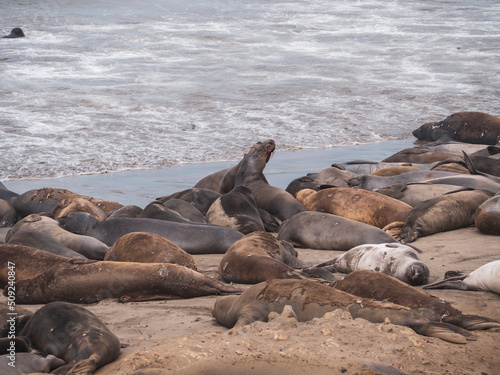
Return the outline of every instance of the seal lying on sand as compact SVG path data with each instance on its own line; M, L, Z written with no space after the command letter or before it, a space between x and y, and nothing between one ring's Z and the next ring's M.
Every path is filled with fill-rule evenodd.
M23 304L38 304L56 301L62 301L78 303L93 303L108 298L119 298L123 301L140 301L162 299L188 298L206 295L226 293L238 293L240 290L183 266L166 263L144 263L128 262L94 261L87 263L83 261L70 261L53 267L33 278L16 281L16 303Z
M45 358L38 354L32 353L16 353L15 360L15 367L10 366L11 360L5 355L0 356L0 373L3 375L34 374L43 373L48 373L61 366L66 364L65 361L52 355L47 355Z
M495 235L500 236L500 193L484 202L479 206L474 215L474 222L476 227L480 231L485 234Z
M430 235L436 233L462 228L470 225L474 223L474 214L480 205L491 197L491 194L486 192L473 190L474 191L461 191L447 194L421 202L414 207L408 215L403 227L399 240L404 243L409 243L414 241L419 237Z
M295 246L306 248L332 250L339 250L346 251L359 245L396 242L392 236L377 227L357 221L331 214L312 211L306 211L297 214L283 222L278 232L278 237L280 240L289 241Z
M460 311L453 307L450 303L407 284L393 277L383 273L369 270L358 270L347 275L341 280L335 282L334 287L345 292L365 298L371 298L382 301L387 301L408 307L422 314L431 321L441 321L456 325L467 330L477 330L500 327L500 322L484 317L472 315L463 315Z
M24 336L28 338L34 348L45 354L50 354L65 360L67 364L55 370L53 374L92 374L99 368L115 360L120 352L120 343L117 337L91 312L80 306L63 302L53 302L42 307L35 312L20 332L20 336Z
M460 333L462 330L449 324L432 322L420 314L408 308L391 303L362 298L319 283L307 280L281 279L274 279L251 286L239 296L229 296L218 299L215 304L212 314L218 323L228 328L237 328L256 321L267 321L270 312L282 313L286 305L290 305L298 321L302 322L322 317L328 312L338 309L347 310L353 318L362 318L375 323L380 323L388 319L394 324L410 327L418 333L456 343L466 343L466 338Z
M297 258L297 253L291 244L276 239L272 234L264 232L254 232L247 235L233 244L228 250L221 260L218 271L224 281L228 282L245 283L256 283L273 278L281 279L286 278L295 278L299 279L305 276L298 270L309 267ZM323 277L330 281L334 280L334 275L325 270L322 270ZM321 270L317 270L319 274Z
M395 222L404 221L409 213L412 209L410 205L398 200L376 192L362 189L342 188L330 188L317 191L306 189L302 190L297 193L297 200L303 204L307 210L328 213L369 224L379 228L383 228L389 224Z
M438 282L424 286L425 289L453 289L483 291L489 291L500 294L500 260L496 260L485 264L468 274L463 276L458 276L450 277Z
M258 207L276 216L281 220L286 220L299 212L306 211L305 207L294 198L291 194L284 190L270 185L262 177L262 173L266 165L266 161L275 148L275 144L273 140L269 140L257 146L253 152L246 155L236 177L235 186L242 185L250 189Z
M378 271L392 276L402 281L411 285L419 285L427 283L429 275L429 268L421 261L416 249L406 245L395 243L389 243L385 244L370 244L358 246L337 257L330 261L338 272L349 273L361 269Z

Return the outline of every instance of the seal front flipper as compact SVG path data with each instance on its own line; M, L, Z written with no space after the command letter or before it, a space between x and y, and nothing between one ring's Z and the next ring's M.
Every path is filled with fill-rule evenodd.
M469 275L464 275L466 276L459 276L447 278L447 279L430 284L423 286L423 289L450 289L469 290L465 283L462 281Z

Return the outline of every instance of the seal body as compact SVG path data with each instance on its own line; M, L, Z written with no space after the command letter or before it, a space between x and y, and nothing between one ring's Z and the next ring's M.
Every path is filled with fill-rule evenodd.
M104 257L105 261L139 262L146 263L169 263L178 264L196 270L195 262L192 256L183 250L172 242L161 236L153 233L137 232L132 232L121 237L113 244Z
M295 269L304 267L304 263L298 260L296 250L288 243L282 242L275 238L272 234L264 232L254 232L235 242L228 250L221 260L218 270L218 272L222 279L227 282L246 283L256 283L273 278L302 278Z
M92 374L99 368L115 360L120 352L120 343L117 337L91 312L80 306L63 302L53 302L42 307L35 312L21 331L20 335L25 336L29 339L33 347L43 353L50 354L65 360L67 364L59 368L56 373L68 373L72 371L84 374Z
M16 353L16 362L15 367L10 366L8 356L0 356L0 373L3 375L14 375L38 373L48 373L67 363L65 361L50 354L45 357L34 353Z
M477 144L485 144L494 145L500 142L500 118L496 116L481 112L465 111L452 114L443 120L438 122L433 122L424 124L411 133L420 140L445 142L450 141L456 141Z
M500 195L497 194L493 197L487 200L480 205L477 209L474 215L474 222L476 227L480 231L485 234L496 235L500 235Z
M368 174L360 175L349 180L348 183L349 187L361 188L368 190L374 190L382 188L386 188L396 184L406 184L420 182L424 182L431 179L445 177L454 176L457 174L450 172L435 171L425 170L421 170L419 171L407 172L392 176L377 176Z
M413 248L406 245L395 243L387 243L389 244L361 245L356 247L339 256L334 259L334 266L339 272L348 273L361 269L378 271L392 276L402 281L411 285L419 285L427 283L429 275L429 268L421 261L417 251Z
M146 263L102 261L91 261L89 262L68 262L54 266L35 277L16 281L16 302L22 304L38 304L59 301L78 303L92 303L109 298L118 298L124 301L138 301L164 299L189 298L205 295L240 292L240 290L223 283L183 266L167 263Z
M282 189L272 186L262 178L262 173L266 165L266 161L275 149L275 144L273 140L269 140L257 146L253 152L246 155L236 177L235 186L242 185L250 189L258 207L267 211L281 220L285 220L299 212L305 211L305 207L299 202L289 193Z
M221 193L210 189L204 188L191 188L163 197L156 198L162 204L171 199L180 199L185 201L191 204L201 212L205 216L208 210L215 200L221 196Z
M340 309L348 311L353 318L361 317L374 323L380 323L389 318L393 324L408 326L419 333L444 339L452 342L465 343L467 338L454 332L441 323L433 323L423 316L405 307L387 302L376 301L359 297L322 284L306 280L282 279L273 279L254 285L247 289L239 296L229 296L220 298L216 302L212 313L218 323L228 328L237 328L255 321L267 321L268 317L271 312L281 313L288 304L299 322L303 322L322 317L328 312Z
M330 188L316 191L307 188L297 193L297 200L303 204L307 210L333 214L382 228L391 223L398 221L404 221L412 208L411 206L398 200L376 192L361 189L341 188Z
M347 251L358 245L397 242L393 237L377 227L354 220L331 214L312 211L306 211L297 214L283 222L278 232L278 239L290 242L295 246L306 248Z
M18 27L14 28L13 28L9 34L2 37L3 38L20 38L25 37L25 35L22 29Z
M433 289L454 289L484 291L489 291L500 294L500 260L496 260L485 264L475 270L464 276L451 277L435 283L424 286L424 288Z
M250 190L243 186L238 186L229 192L221 196L212 204L207 213L206 218L209 223L224 226L238 231L244 234L265 230L264 224L262 220L254 198Z
M485 192L473 190L474 191L461 191L444 195L421 202L414 207L409 214L404 224L402 232L399 238L401 242L406 243L414 242L418 237L430 235L435 233L457 229L471 225L474 221L474 214L480 205L491 197L491 194Z

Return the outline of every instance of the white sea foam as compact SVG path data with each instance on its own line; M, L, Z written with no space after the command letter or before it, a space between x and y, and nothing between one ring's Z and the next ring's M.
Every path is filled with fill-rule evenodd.
M247 1L198 0L181 3L159 0L144 2L110 0L81 2L65 1L28 3L11 0L0 3L5 28L21 26L27 36L22 39L1 39L0 74L0 133L2 141L0 180L51 177L133 169L151 169L186 163L235 160L256 140L274 138L280 151L371 143L411 137L411 131L424 122L441 119L459 110L477 110L500 115L499 36L497 26L500 10L492 1L376 1Z

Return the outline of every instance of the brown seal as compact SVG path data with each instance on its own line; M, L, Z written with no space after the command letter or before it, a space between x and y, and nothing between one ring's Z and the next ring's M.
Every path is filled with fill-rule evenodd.
M78 197L76 198L68 199L64 199L59 202L50 213L50 217L57 220L58 218L69 215L74 212L85 212L90 214L99 221L103 221L107 219L106 213L99 207L88 200L83 198Z
M256 283L274 278L280 279L285 278L303 278L304 274L298 270L309 267L297 258L297 253L291 244L277 239L272 234L264 232L254 232L247 235L233 244L228 250L222 259L219 266L218 271L223 280L227 282L246 283ZM333 281L333 275L325 270L323 276Z
M401 234L399 240L404 243L409 243L415 241L418 237L427 236L432 234L466 227L474 223L474 214L480 205L491 197L491 193L475 190L470 191L461 191L448 194L421 202L414 207L408 215Z
M27 279L16 281L16 303L23 304L42 304L57 301L80 303L93 303L108 298L118 298L124 301L140 301L164 299L189 298L200 296L227 293L239 293L240 290L183 266L167 263L147 263L100 261L68 261L52 267L37 276Z
M393 166L380 169L371 173L372 175L379 176L393 176L398 175L402 173L421 170L418 167L405 165L400 165L402 166Z
M333 214L382 228L391 223L397 221L404 221L412 208L410 205L379 193L367 190L346 188L329 188L317 192L310 189L304 189L297 193L297 200L303 204L307 210Z
M426 123L413 131L412 134L420 140L444 142L455 141L478 144L483 144L494 145L500 142L500 118L496 116L481 112L467 111L454 113L441 121Z
M256 201L257 207L267 211L281 220L285 220L299 212L305 211L305 207L299 202L288 192L280 188L272 186L262 178L262 173L266 165L266 161L275 148L275 144L273 140L269 140L258 145L253 152L246 155L236 177L235 186L242 185L250 189Z
M391 156L386 158L381 162L404 162L424 164L432 163L441 161L446 160L454 160L458 161L461 160L460 157L452 153L437 151L429 150L425 148L416 147L402 150Z
M104 257L105 261L137 262L148 263L171 263L181 265L196 270L195 262L192 256L167 239L159 235L153 233L137 232L132 232L121 237L113 244Z
M413 207L417 204L425 200L441 196L448 193L464 190L464 188L456 185L438 184L396 184L389 187L375 190L377 192L399 200L408 204Z
M429 336L436 337L455 343L466 343L466 339L462 334L458 333L456 327L449 324L432 322L420 314L406 307L388 302L377 301L356 296L325 285L307 280L283 279L273 279L254 285L247 289L239 296L230 296L219 298L216 302L212 313L218 323L228 328L237 328L255 321L267 321L270 312L282 313L286 305L290 305L298 321L302 322L323 317L326 313L339 309L347 310L353 318L362 318L375 323L381 323L388 319L394 324L410 327L418 333Z
M474 222L477 229L481 232L485 234L496 235L500 235L500 195L498 194L484 202L479 206L474 215Z
M33 314L19 334L28 338L33 348L43 353L53 355L64 360L67 364L59 368L53 373L60 374L92 374L99 368L115 360L120 352L120 342L116 335L108 329L104 323L91 312L80 306L63 302L53 302L42 307Z
M500 322L485 317L470 315L465 315L455 308L448 302L407 284L389 275L371 270L359 270L348 274L341 280L335 282L334 287L345 292L366 298L371 298L382 301L387 301L408 307L421 313L432 321L443 321L460 327L469 330L477 330L500 327Z

